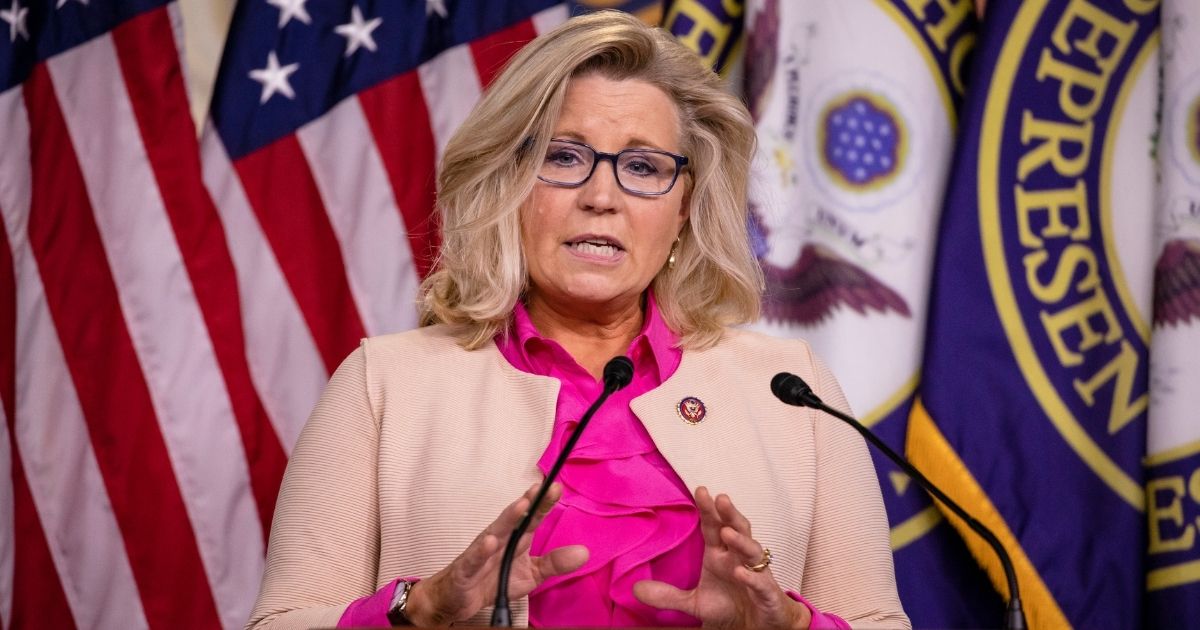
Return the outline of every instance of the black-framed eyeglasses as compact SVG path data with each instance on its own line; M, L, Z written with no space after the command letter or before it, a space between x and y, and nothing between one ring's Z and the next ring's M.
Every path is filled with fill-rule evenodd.
M664 195L672 189L682 168L688 164L687 157L659 150L636 148L628 148L615 153L606 153L597 151L587 144L568 140L551 139L538 171L538 178L547 183L568 187L577 187L588 181L601 161L607 161L612 164L617 183L624 192L636 195Z

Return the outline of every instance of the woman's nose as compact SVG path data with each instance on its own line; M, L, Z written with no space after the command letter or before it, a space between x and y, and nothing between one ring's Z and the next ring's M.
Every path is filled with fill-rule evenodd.
M583 207L593 211L606 212L616 210L624 194L617 179L615 164L610 160L602 160L596 167L591 176L580 188L580 202Z

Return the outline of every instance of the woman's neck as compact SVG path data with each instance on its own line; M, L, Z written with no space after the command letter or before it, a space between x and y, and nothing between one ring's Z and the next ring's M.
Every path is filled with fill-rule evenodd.
M602 377L604 365L613 357L625 353L633 339L641 332L644 319L643 300L639 297L619 305L608 305L599 308L557 305L534 293L527 300L526 309L533 324L542 336L553 340L563 347L578 363L598 380Z

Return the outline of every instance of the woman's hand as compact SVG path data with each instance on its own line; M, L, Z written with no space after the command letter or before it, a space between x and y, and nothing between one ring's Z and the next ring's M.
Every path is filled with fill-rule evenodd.
M700 619L704 626L718 628L807 629L811 621L811 613L807 607L788 596L776 582L769 567L758 572L748 569L763 560L763 547L751 537L751 527L748 519L737 510L728 496L720 493L714 501L706 488L698 487L694 495L700 512L702 533L705 545L701 577L696 589L685 591L660 581L644 580L634 585L634 595L643 603L657 608L681 611Z
M497 591L499 566L509 537L531 505L540 484L535 484L521 497L506 507L496 520L486 527L454 561L430 578L421 580L410 591L406 614L414 624L431 626L446 625L468 619L486 605L493 602ZM524 597L545 579L576 570L588 560L588 550L582 545L563 546L539 557L529 556L533 532L562 495L562 485L555 483L551 487L528 529L519 542L510 575L508 594L510 601Z

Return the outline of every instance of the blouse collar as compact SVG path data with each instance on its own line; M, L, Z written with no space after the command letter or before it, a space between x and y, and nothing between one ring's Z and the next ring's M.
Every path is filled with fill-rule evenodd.
M559 344L552 339L542 336L533 323L523 302L518 301L514 310L513 324L508 334L498 336L496 341L502 353L517 367L527 372L548 375L553 371L561 370L574 361ZM662 318L652 290L647 290L643 324L639 333L630 344L628 354L637 366L648 360L653 362L660 383L664 381L675 371L680 361L679 336L670 329Z

